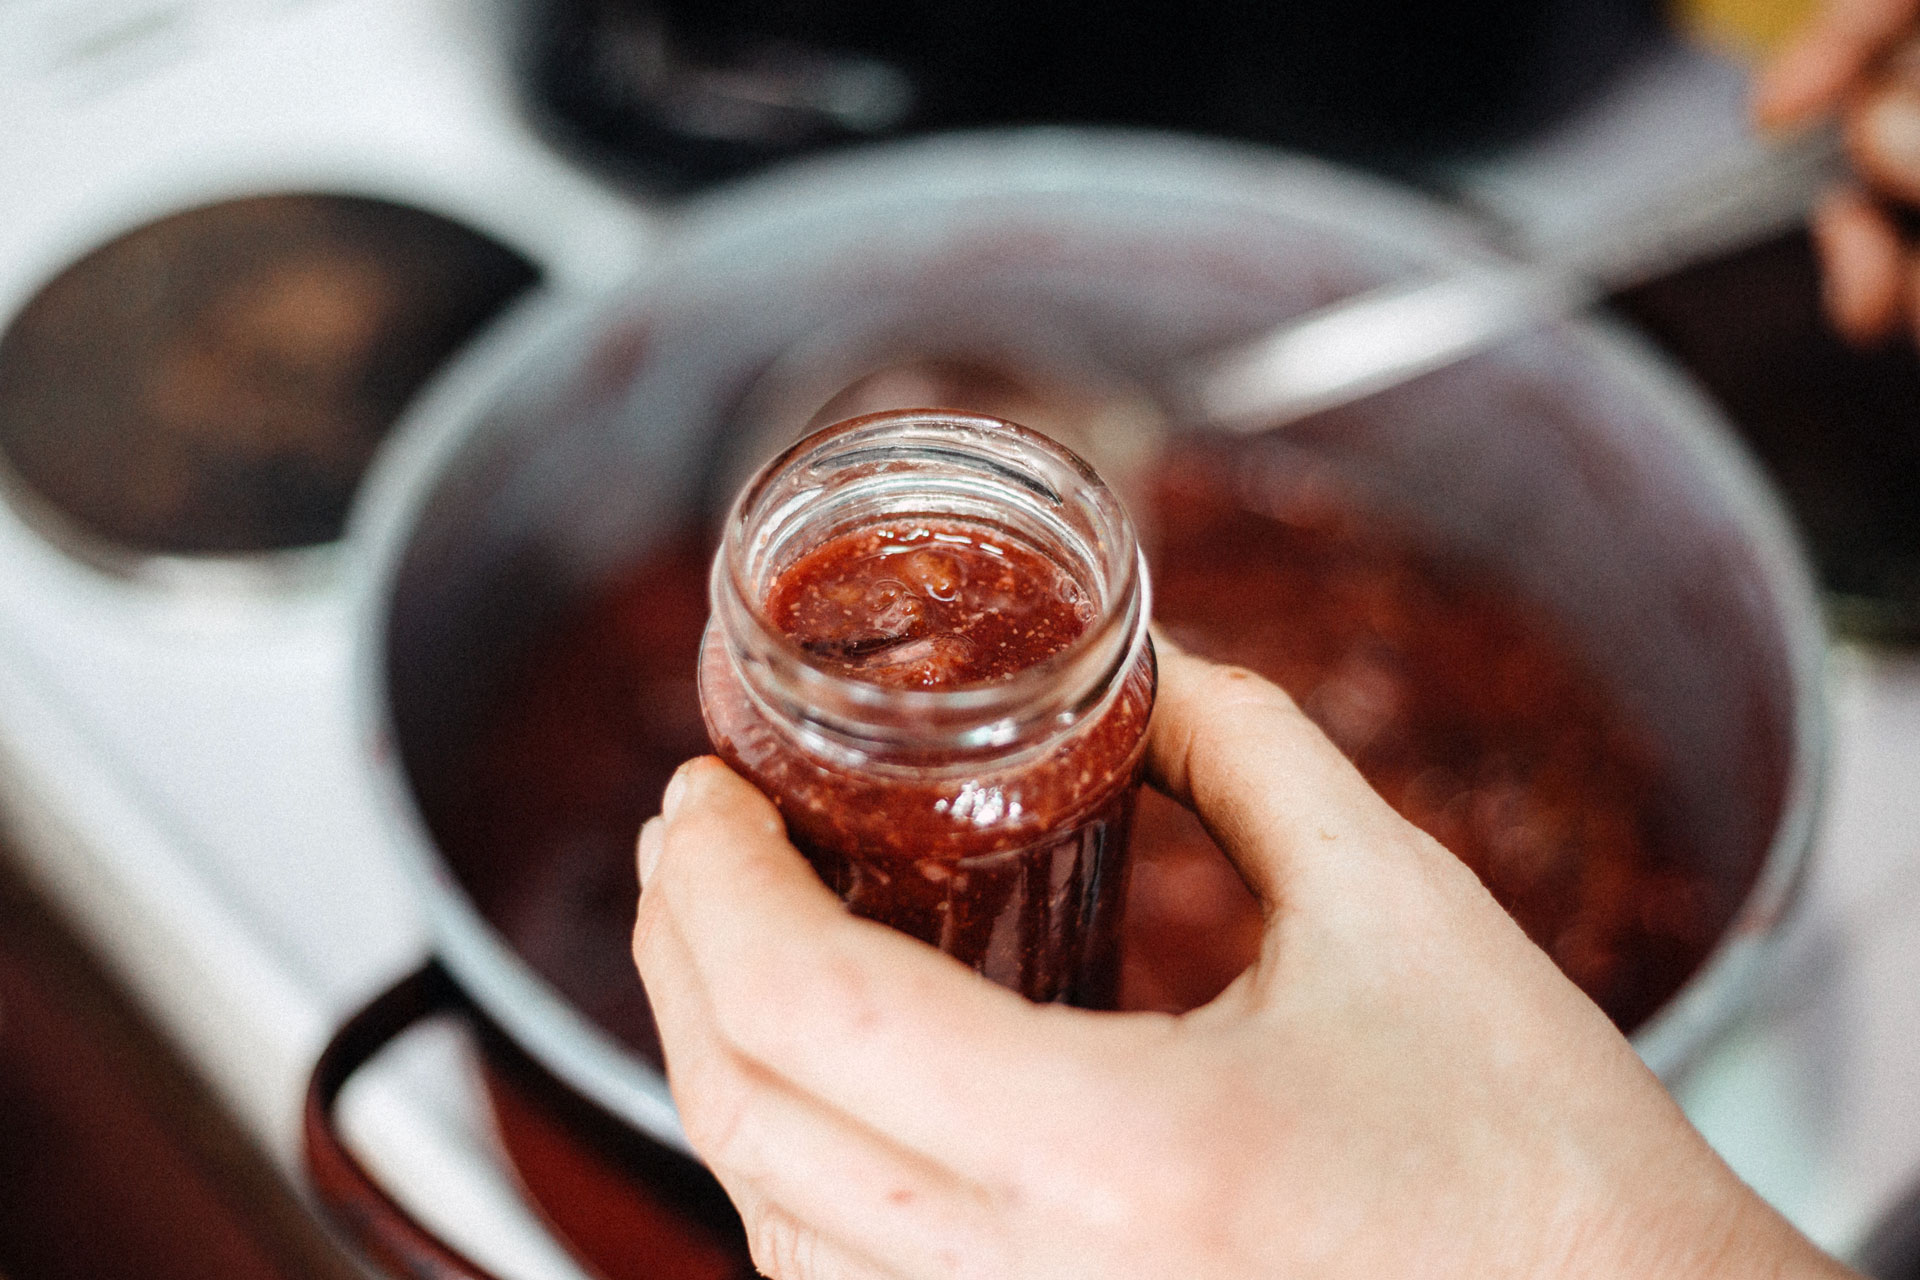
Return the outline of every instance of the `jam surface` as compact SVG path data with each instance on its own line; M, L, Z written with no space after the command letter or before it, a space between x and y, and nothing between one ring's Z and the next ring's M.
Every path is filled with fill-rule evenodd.
M283 194L232 199L167 216L110 241L64 269L9 321L0 337L0 451L17 476L73 522L114 543L145 550L185 553L239 553L323 543L340 537L353 496L375 451L416 391L499 310L538 277L536 266L470 228L415 208L357 197Z
M802 556L778 576L765 603L769 620L829 669L871 683L900 688L951 688L1004 679L1066 648L1086 630L1095 610L1073 576L1016 538L983 523L940 521L881 525L847 532Z

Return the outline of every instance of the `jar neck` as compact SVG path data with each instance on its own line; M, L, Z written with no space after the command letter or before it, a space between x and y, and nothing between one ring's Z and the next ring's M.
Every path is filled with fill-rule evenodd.
M1016 755L1055 742L1098 713L1146 650L1149 610L1146 574L1135 533L1119 501L1078 457L1038 434L994 418L935 410L908 410L866 415L810 436L767 465L741 495L729 514L710 583L715 628L744 691L770 723L800 736L822 753L906 764L967 761ZM906 689L860 680L823 662L770 622L764 605L777 578L802 556L845 532L905 520L955 521L994 527L1021 539L1068 574L1094 607L1086 630L1067 647L999 681L941 689Z

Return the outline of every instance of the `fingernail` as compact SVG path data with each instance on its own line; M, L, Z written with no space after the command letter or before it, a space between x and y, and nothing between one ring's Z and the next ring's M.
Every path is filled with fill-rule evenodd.
M658 861L663 845L663 818L656 816L648 820L642 827L638 843L638 874L640 885L644 889Z
M664 791L662 802L662 816L670 821L685 796L690 762L681 766L671 778Z

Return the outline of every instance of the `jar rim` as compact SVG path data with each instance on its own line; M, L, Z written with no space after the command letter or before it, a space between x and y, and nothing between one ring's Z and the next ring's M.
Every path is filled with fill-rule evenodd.
M754 685L772 684L803 714L808 727L851 742L962 751L1004 748L1030 734L1034 723L1060 717L1071 725L1104 699L1147 645L1149 583L1137 534L1117 497L1080 456L1037 431L988 415L938 408L910 408L859 415L806 435L764 465L738 495L728 512L710 586L715 617L741 642L735 660L760 668L765 679L744 681L757 698L766 694ZM892 687L833 670L772 622L748 561L758 547L753 532L764 518L793 514L791 510L767 509L782 482L806 471L904 462L915 450L926 457L965 461L1057 507L1075 499L1097 522L1086 565L1100 580L1086 584L1099 604L1093 623L1063 649L1001 679L940 689ZM817 487L786 499L788 509L822 496Z

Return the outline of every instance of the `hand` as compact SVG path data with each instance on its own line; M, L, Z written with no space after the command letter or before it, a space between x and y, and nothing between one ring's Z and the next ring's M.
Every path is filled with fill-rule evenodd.
M1900 232L1888 206L1920 204L1920 0L1827 0L1823 10L1761 76L1754 95L1755 114L1765 128L1790 128L1837 111L1843 118L1849 151L1864 185L1831 193L1816 212L1812 227L1825 272L1826 309L1846 337L1860 344L1878 342L1903 327L1920 337L1920 256Z
M879 1277L1142 1277L1681 1277L1844 1275L1751 1193L1710 1150L1606 1018L1532 945L1460 862L1389 808L1281 691L1246 672L1205 663L1165 646L1148 760L1157 785L1197 810L1263 902L1268 921L1260 960L1211 1004L1186 1016L1093 1012L1027 1003L915 940L847 913L787 841L775 807L713 758L683 766L639 843L643 892L633 947L663 1034L671 1083L690 1137L741 1209L759 1268L783 1280L867 1280Z

